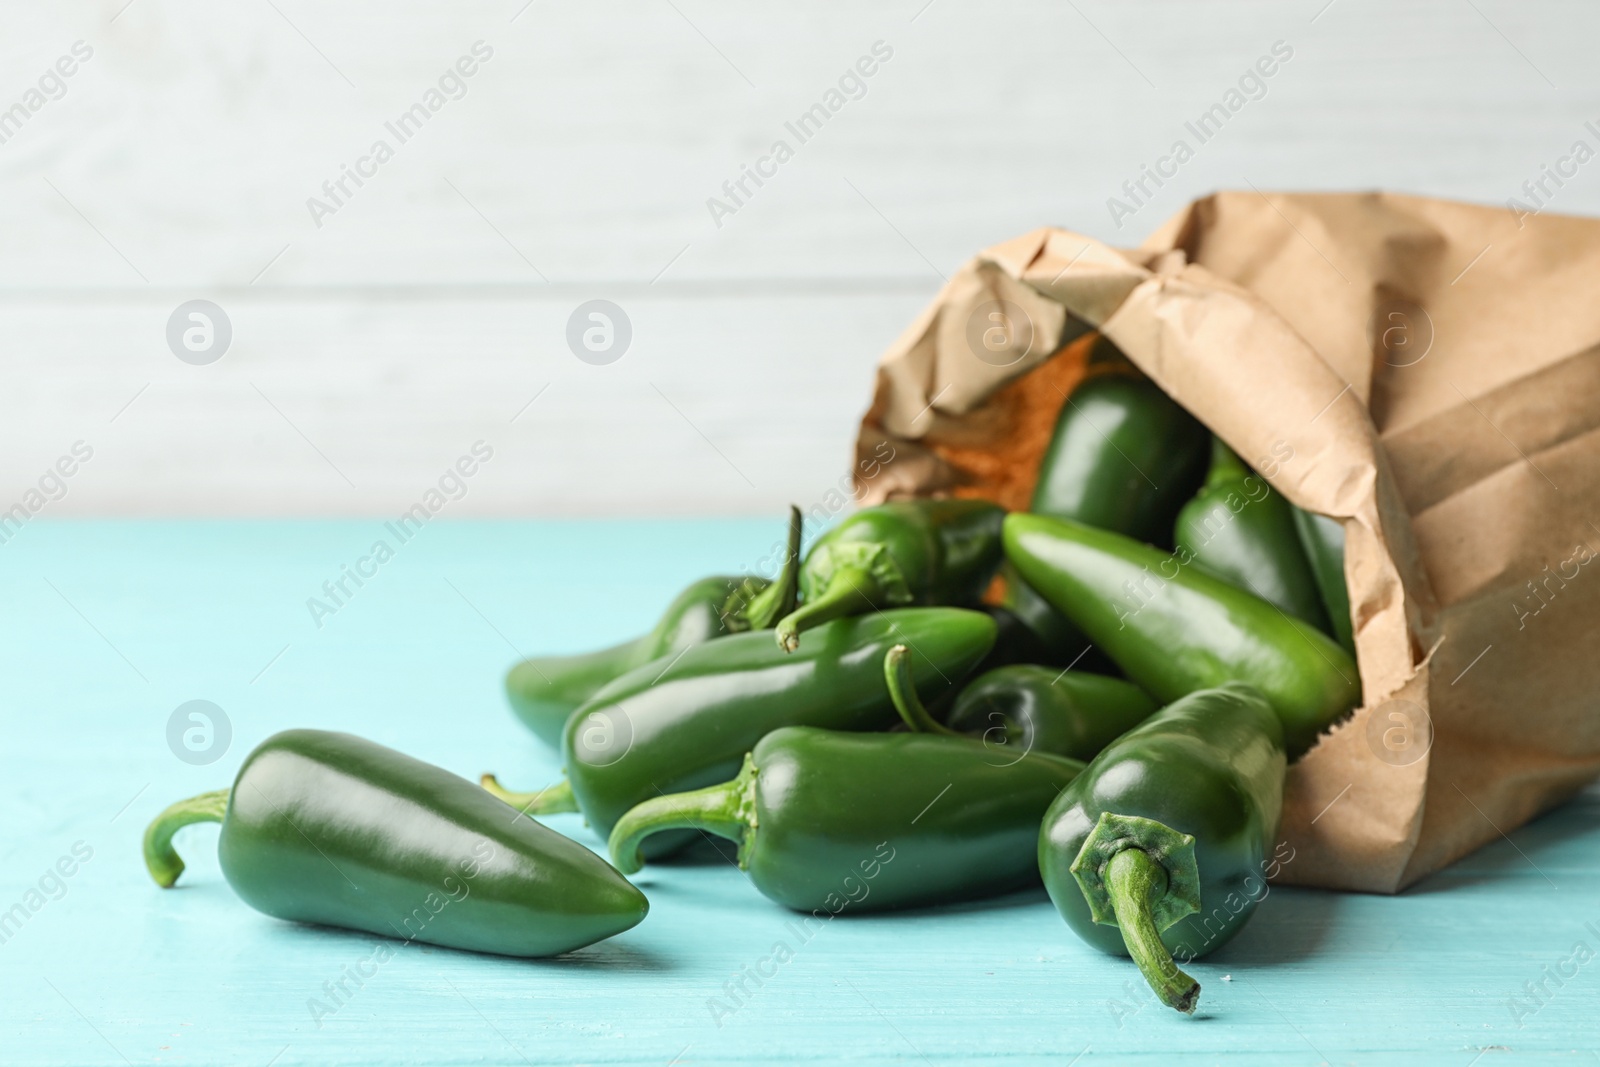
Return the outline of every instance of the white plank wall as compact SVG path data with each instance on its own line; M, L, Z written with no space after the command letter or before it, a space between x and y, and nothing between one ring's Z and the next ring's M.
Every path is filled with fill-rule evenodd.
M955 0L755 6L714 0L311 4L305 0L107 0L75 5L5 5L0 23L0 511L12 505L80 439L94 450L39 515L389 515L409 506L479 439L495 452L449 512L459 516L766 512L819 499L843 472L876 357L962 260L987 243L1051 222L1131 245L1190 198L1217 188L1330 189L1381 187L1502 203L1600 121L1600 79L1591 56L1600 10L1582 2L1312 0L1293 3L980 3ZM1249 102L1119 229L1106 203L1161 154L1279 40L1293 51ZM620 304L634 326L631 348L607 367L581 363L565 343L568 315L592 297ZM167 349L167 316L191 298L215 301L232 321L233 343L219 363L193 367ZM404 144L386 129L480 41L492 51ZM804 144L784 126L826 97L876 44L883 59ZM706 203L781 138L794 153L722 219ZM1600 211L1600 162L1555 192L1552 211ZM318 221L306 200L358 163L372 175ZM44 75L81 40L93 54L59 82ZM394 154L376 167L359 162L382 137Z

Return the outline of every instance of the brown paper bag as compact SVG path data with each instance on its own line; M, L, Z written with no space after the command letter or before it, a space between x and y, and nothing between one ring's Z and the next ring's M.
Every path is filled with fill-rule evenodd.
M1095 328L1300 506L1342 519L1364 704L1290 770L1282 835L1295 850L1280 882L1391 893L1508 832L1571 795L1600 772L1600 676L1590 642L1600 633L1600 565L1590 569L1600 538L1600 412L1600 222L1391 195L1269 195L1224 192L1193 203L1136 250L1118 250L1064 230L1044 229L986 250L964 266L882 359L857 446L865 470L887 441L897 458L858 488L863 501L940 494L981 496L1024 509L1059 410L1080 375Z

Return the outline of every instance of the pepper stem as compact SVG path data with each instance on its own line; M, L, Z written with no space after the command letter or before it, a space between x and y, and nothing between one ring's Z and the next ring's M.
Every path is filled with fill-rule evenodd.
M609 836L608 846L612 862L622 874L634 874L642 868L644 862L640 847L645 838L657 832L674 829L692 829L717 835L738 844L741 868L749 837L756 827L755 796L757 769L751 756L747 754L740 772L734 779L698 790L655 797L634 806L617 821Z
M1149 985L1163 1003L1186 1014L1193 1014L1200 991L1199 984L1179 968L1162 941L1152 913L1151 899L1166 893L1167 875L1163 867L1140 849L1129 847L1113 856L1106 870L1105 882L1125 946Z
M1213 436L1211 458L1205 484L1207 488L1215 488L1230 482L1241 480L1252 473L1239 456L1219 437Z
M910 666L910 652L906 644L892 646L885 656L884 672L892 703L902 719L912 732L957 736L967 736L936 721L918 697Z
M785 559L777 578L759 593L748 599L741 612L750 630L770 629L781 618L795 611L796 607L803 524L801 512L797 506L791 504Z
M152 877L161 888L172 888L185 868L185 864L171 843L177 831L188 825L204 822L221 822L225 816L231 789L222 789L208 792L174 803L159 814L148 826L144 836L143 851L145 862Z
M799 634L834 619L878 609L878 605L886 599L886 594L878 578L866 567L842 566L833 571L825 588L797 609L788 614L777 623L775 632L779 646L786 652L794 652L799 646Z
M506 789L491 772L480 777L480 785L483 789L504 802L520 809L523 814L540 815L575 812L579 810L569 781L563 781L543 789L526 792L517 792Z

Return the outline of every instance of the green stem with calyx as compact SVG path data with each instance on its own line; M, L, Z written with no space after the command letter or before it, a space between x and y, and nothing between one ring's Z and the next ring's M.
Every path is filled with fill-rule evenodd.
M185 868L185 864L171 843L177 831L186 826L203 822L221 822L226 814L231 789L224 789L204 793L173 804L158 815L148 826L144 836L143 852L148 871L161 888L172 888Z
M480 785L483 789L504 802L520 809L523 814L540 815L575 812L579 811L570 783L563 781L546 788L529 792L517 792L505 789L493 774L483 774L480 779Z
M910 665L910 652L906 645L895 645L886 654L884 664L885 678L894 707L912 732L961 737L967 736L935 720L918 696Z
M1124 943L1149 985L1163 1003L1186 1014L1193 1014L1200 991L1199 984L1179 968L1162 941L1152 913L1151 900L1166 893L1168 878L1164 868L1139 848L1128 848L1114 854L1105 871L1105 882Z
M640 849L643 840L656 832L675 829L692 829L717 835L738 844L741 869L750 839L756 829L755 798L757 770L751 755L747 754L740 772L734 779L697 790L651 798L630 809L615 824L609 837L608 846L612 862L622 874L633 874L641 869L644 861Z
M794 652L799 646L799 634L834 619L876 610L886 599L885 591L877 577L867 567L843 566L833 571L824 589L778 622L775 629L778 645L787 652Z
M785 559L778 576L762 591L750 597L736 611L748 628L754 630L773 628L779 619L795 611L797 598L803 523L801 512L797 506L791 505Z

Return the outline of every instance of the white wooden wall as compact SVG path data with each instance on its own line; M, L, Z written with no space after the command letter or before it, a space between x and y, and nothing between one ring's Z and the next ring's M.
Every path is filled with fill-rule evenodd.
M980 247L1049 222L1131 245L1190 198L1219 187L1396 189L1502 203L1600 121L1595 5L1487 0L1197 3L1192 0L746 4L726 0L375 2L101 0L0 8L0 110L19 102L78 40L94 51L0 148L0 512L18 500L80 439L94 451L38 514L393 514L412 504L479 439L495 450L450 514L755 513L817 501L843 473L876 358L956 265ZM1119 229L1106 205L1281 40L1294 52L1245 106ZM190 299L214 300L232 321L233 343L220 362L190 366L167 348L167 317ZM564 339L570 313L595 297L621 305L634 327L630 349L609 366L580 362ZM384 130L480 40L494 53L406 144ZM784 125L819 101L879 42L893 53L804 145ZM383 136L395 154L319 227L306 202ZM795 151L733 214L715 220L706 202L782 137ZM1551 210L1600 211L1600 161L1556 191Z

